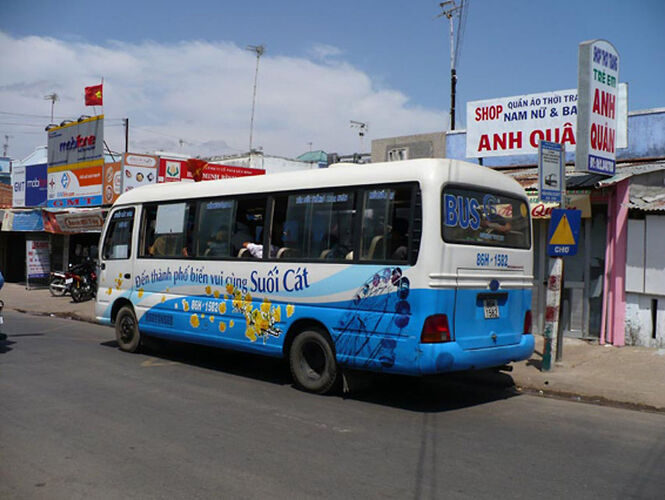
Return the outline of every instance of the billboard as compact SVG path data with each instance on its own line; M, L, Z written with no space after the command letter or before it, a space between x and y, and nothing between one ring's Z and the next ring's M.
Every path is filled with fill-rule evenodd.
M611 43L605 40L592 40L579 44L578 78L579 116L577 124L577 134L578 138L575 170L580 171L613 175L615 171L617 143L617 110L619 102L618 85L620 59L618 52Z
M471 158L534 154L538 154L538 144L540 140L563 143L568 151L575 150L578 112L579 107L577 89L570 89L468 102L466 112L466 157ZM617 116L618 120L617 140L616 148L627 148L627 99L628 89L627 84L618 84L619 92Z
M155 156L149 155L130 153L124 153L123 157L122 178L122 192L126 192L137 187L157 183L157 169L159 158Z
M47 201L47 164L34 165L29 165L25 166L25 207L32 207L45 206Z
M103 114L73 123L53 128L48 131L48 153L47 206L52 207L69 207L99 205L102 203L102 188L103 184L102 171L104 163L103 148Z
M11 170L11 165L12 163L10 158L8 157L0 157L0 173L2 173L9 174Z
M187 160L163 158L160 158L159 166L158 179L158 183L171 182L194 182L193 177L187 165ZM265 170L252 168L224 165L211 163L207 163L204 168L202 174L202 181L211 180L215 180L265 174Z
M103 170L103 204L105 205L113 203L122 192L122 161L105 163Z

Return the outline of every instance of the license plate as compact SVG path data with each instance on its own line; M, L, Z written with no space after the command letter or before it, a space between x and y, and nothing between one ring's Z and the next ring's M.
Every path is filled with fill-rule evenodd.
M484 315L485 319L497 319L500 317L499 312L499 308L496 299L486 299L483 301L484 311Z
M65 280L65 284L71 284L73 282L73 278L69 278Z

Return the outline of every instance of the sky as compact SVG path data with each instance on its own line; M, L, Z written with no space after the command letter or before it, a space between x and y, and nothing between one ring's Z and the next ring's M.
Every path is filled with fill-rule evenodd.
M253 144L267 154L294 157L311 149L344 154L369 151L372 139L449 129L450 52L448 20L440 15L439 1L423 0L288 1L160 0L96 2L84 1L4 0L0 22L0 146L8 142L8 155L20 160L46 141L45 127L50 121L51 103L43 98L54 91L61 99L55 103L55 122L101 111L84 105L83 88L104 81L105 140L113 151L124 150L123 117L130 120L130 150L134 152L171 151L197 156L241 154L248 150L256 54L245 49L249 45L266 45L259 66ZM601 37L612 42L621 55L620 80L629 84L629 111L665 107L665 0L557 0L468 0L457 64L457 129L464 128L465 111L468 101L576 88L578 43ZM368 132L361 138L350 120L368 123Z

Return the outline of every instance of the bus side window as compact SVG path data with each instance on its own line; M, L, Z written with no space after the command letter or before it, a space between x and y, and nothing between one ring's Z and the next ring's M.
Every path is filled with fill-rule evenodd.
M141 253L141 257L167 258L172 257L191 257L194 209L193 203L180 202L178 203L166 203L145 207L143 225L144 232Z
M114 211L112 215L105 235L104 244L102 251L102 259L109 260L128 259L131 255L132 233L134 214L134 208L125 208Z
M363 213L361 233L361 250L360 259L364 261L407 261L411 234L411 229L409 225L411 206L412 189L408 186L399 186L370 189L365 189L363 195Z

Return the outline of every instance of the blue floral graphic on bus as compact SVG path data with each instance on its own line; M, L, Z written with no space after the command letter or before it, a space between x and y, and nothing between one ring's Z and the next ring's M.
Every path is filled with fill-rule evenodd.
M341 362L353 362L365 368L375 369L390 368L395 364L396 350L399 338L406 336L401 332L410 322L411 306L407 300L410 290L410 282L399 267L387 267L373 274L357 291L351 302L348 312L343 315L335 329L334 339L338 357Z

